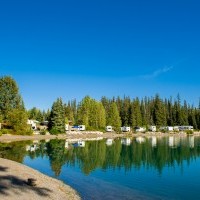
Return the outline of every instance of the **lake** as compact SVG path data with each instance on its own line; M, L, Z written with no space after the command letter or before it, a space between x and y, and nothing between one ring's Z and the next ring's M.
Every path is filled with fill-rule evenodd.
M200 137L188 136L180 136L158 137L153 136L151 137L119 138L114 140L110 139L103 139L95 141L83 141L71 142L63 140L37 141L27 141L7 143L0 143L0 157L5 158L19 162L38 170L43 173L50 176L61 180L78 191L82 199L91 200L117 200L148 199L200 199Z

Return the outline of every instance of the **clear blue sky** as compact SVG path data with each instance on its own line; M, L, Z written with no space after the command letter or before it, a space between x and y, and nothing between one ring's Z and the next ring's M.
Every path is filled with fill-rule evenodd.
M38 0L0 0L0 75L10 75L17 81L23 98L28 109L34 106L43 109L50 108L54 100L58 97L62 97L64 102L76 98L79 102L86 94L98 100L103 96L111 97L128 95L134 97L154 96L157 92L163 97L176 97L179 92L182 99L186 99L189 103L197 105L200 95L200 2L196 0L125 0L121 1L115 0Z

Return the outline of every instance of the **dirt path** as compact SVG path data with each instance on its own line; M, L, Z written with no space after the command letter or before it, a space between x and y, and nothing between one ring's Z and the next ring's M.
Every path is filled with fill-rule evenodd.
M80 198L77 194L75 190L58 180L49 177L39 172L21 164L16 162L0 158L0 199L5 200L51 200L49 199L56 200L80 200ZM32 178L36 179L36 186L30 186L26 183L28 178Z

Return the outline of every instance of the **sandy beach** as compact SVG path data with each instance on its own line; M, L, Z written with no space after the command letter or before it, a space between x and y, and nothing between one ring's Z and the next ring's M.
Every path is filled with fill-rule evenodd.
M77 200L81 199L76 192L76 191L62 182L53 178L47 176L39 172L21 164L16 162L0 158L0 199L7 200L28 200L26 199L33 200L50 200L48 199L57 200L65 200L63 199L72 200ZM36 186L29 186L27 183L28 178L32 178L36 179Z
M37 134L29 136L21 135L11 135L7 134L0 136L0 142L10 142L15 141L34 140L38 140L57 139L65 139L74 140L78 139L89 140L97 140L100 138L109 138L128 137L135 137L142 136L146 137L155 136L162 137L174 135L175 136L186 136L187 134L183 132L177 133L172 133L174 132L168 133L156 132L136 133L122 133L118 134L113 132L112 133L110 132L104 133L95 131L91 132L82 132L78 131L78 132L73 131L72 133L68 132L67 134L51 135L39 135ZM192 135L196 136L200 136L200 132L194 132Z

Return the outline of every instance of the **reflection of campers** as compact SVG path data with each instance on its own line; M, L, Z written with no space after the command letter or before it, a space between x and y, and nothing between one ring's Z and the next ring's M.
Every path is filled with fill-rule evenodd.
M142 127L135 127L134 130L135 128L135 132L145 132L146 130L146 128Z
M151 138L151 141L152 147L156 147L157 145L157 138L155 136Z
M122 138L121 140L121 144L126 145L130 145L131 141L131 139L129 138Z
M106 145L110 146L111 144L112 146L113 140L114 139L107 139L106 141Z
M140 144L144 142L145 142L145 138L143 137L137 137L136 140L136 142L140 143Z
M74 147L85 147L85 141L83 141L81 140L73 144Z
M194 136L190 136L189 139L189 144L190 148L194 148Z
M124 132L130 132L130 127L123 126L125 127L121 127L121 131Z
M106 126L106 131L108 132L112 132L113 131L112 126Z

